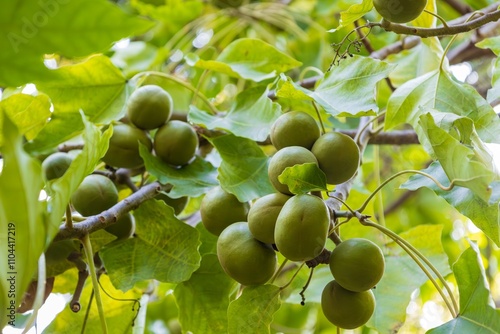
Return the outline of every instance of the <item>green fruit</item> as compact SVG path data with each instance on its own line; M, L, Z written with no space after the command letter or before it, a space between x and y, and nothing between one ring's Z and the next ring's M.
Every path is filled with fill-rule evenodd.
M383 254L380 248L374 243L369 240L360 238L353 238L344 241L333 250L330 259L329 265L333 276L338 283L344 288L351 291L358 292L364 291L373 288L380 280L384 272L385 262Z
M328 234L330 219L330 215L325 203L318 197L306 194L291 197L284 205L278 216L275 228L275 242L278 249L284 257L292 261L305 261L313 259L321 253L325 246Z
M129 120L138 128L148 130L158 128L170 119L173 109L173 102L169 93L168 93L160 87L155 85L146 85L140 87L133 92L127 102L127 112Z
M274 123L271 129L270 137L272 143L277 150L291 146L301 146L305 148L310 149L313 145L320 135L320 131L315 119L305 112L291 111L280 116Z
M375 298L373 292L369 290L361 292L353 292L345 289L334 280L326 285L322 293L321 302L322 310L326 318L333 324L338 327L346 329L353 329L364 325L370 318L373 314L375 309Z
M131 213L127 213L127 214L123 216L115 223L105 228L106 231L116 236L118 240L127 239L131 237L135 231L135 221L133 216Z
M275 243L274 236L275 225L279 214L283 206L290 197L290 196L280 193L273 193L260 198L251 206L248 215L248 226L253 236L258 240L265 243L273 244Z
M46 262L47 260L47 266L51 266L63 261L67 260L70 254L76 252L80 252L79 245L80 245L79 241L67 239L63 240L51 242L49 246L45 252Z
M297 164L312 163L317 163L316 157L307 149L303 147L297 146L290 146L282 149L277 152L270 160L268 168L268 172L269 178L272 184L276 190L282 193L287 194L292 194L289 189L288 186L279 182L278 177L285 169L287 167L291 167Z
M215 235L219 235L226 227L236 222L246 221L249 209L249 203L240 203L236 196L225 191L219 186L217 186L209 191L201 201L200 210L202 223L209 232Z
M373 3L376 10L382 17L388 21L396 23L404 23L409 22L417 18L422 12L426 6L427 0L374 0Z
M42 163L42 170L44 175L47 180L51 180L59 178L64 174L71 164L73 160L71 156L65 153L59 152L55 152L57 153L52 154L45 159Z
M217 253L220 264L226 273L235 280L241 284L246 285L256 285L266 283L273 275L277 266L277 257L275 252L269 245L262 243L254 238L251 233L246 222L238 222L227 227L220 235L217 242Z
M152 148L152 143L147 133L139 129L126 124L118 124L113 126L113 133L109 142L109 147L106 153L102 159L105 163L114 167L123 168L128 168L132 169L140 167L144 165L143 159L141 157L139 151L139 142L141 142L150 152Z
M105 176L92 174L86 177L71 197L71 199L73 206L78 212L84 216L90 216L99 214L103 211L108 209L118 202L118 192L113 182Z
M199 143L197 134L189 124L181 121L173 120L162 126L157 132L154 139L154 148L157 156L166 163L176 166L181 166L189 163L195 155Z
M351 137L338 132L330 132L321 136L314 144L311 150L317 159L320 168L326 175L327 183L336 185L347 181L354 176L359 166L360 160L360 152L358 146Z
M189 199L187 196L185 196L178 198L173 198L169 197L166 193L160 192L155 198L159 200L162 200L166 204L174 209L174 211L175 215L179 215L184 209L186 206Z

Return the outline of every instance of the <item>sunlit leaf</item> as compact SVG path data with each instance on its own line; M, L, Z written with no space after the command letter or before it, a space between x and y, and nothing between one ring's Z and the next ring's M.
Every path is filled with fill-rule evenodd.
M304 164L297 165L290 167L286 167L282 173L277 177L280 183L288 185L288 187L293 194L304 194L313 191L327 191L327 185L326 176L316 163L306 163Z
M179 310L179 319L183 332L213 334L226 333L228 324L227 309L229 305L229 296L236 283L226 275L219 263L217 256L214 254L207 254L202 259L200 268L192 275L190 279L177 285L174 292Z
M340 13L341 16L340 21L338 26L334 29L329 30L329 32L335 32L340 30L343 28L348 26L361 18L366 14L372 10L373 6L373 0L362 0L361 3L352 4L348 9Z
M208 139L215 146L223 160L218 170L219 173L218 178L223 189L230 193L234 194L240 202L246 202L273 192L275 191L270 182L267 172L269 158L264 153L260 147L252 140L231 135L225 135Z
M493 103L495 100L500 99L500 58L497 58L494 65L492 76L492 88L488 90L487 97L488 102ZM476 44L477 47L490 49L498 56L500 56L500 36L493 37L487 38Z
M299 100L307 100L311 101L313 100L309 95L313 92L303 87L292 81L290 77L288 77L281 73L276 92L276 96L282 98L294 99Z
M154 279L164 282L176 283L188 280L193 272L199 267L200 256L197 250L200 244L198 232L192 227L186 224L175 217L173 209L161 201L153 199L141 204L139 208L134 211L136 226L134 237L129 239L110 244L101 250L100 254L114 286L123 291L130 289L139 281L150 279Z
M263 285L259 286L249 286L244 288L240 297L230 303L227 313L229 321L228 326L228 334L239 334L270 333L270 324L273 318L273 314L280 308L281 303L280 298L280 288L273 285Z

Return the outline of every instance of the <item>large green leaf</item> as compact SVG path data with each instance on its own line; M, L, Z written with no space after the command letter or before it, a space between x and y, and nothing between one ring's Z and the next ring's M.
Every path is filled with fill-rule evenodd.
M141 156L144 160L147 171L152 175L157 178L160 183L167 184L174 186L168 195L173 198L178 198L183 196L196 197L200 196L218 184L216 177L218 172L211 164L200 157L196 157L194 161L187 165L180 168L175 168L163 162L158 158L153 155L140 143L140 152Z
M188 280L193 272L199 267L200 259L198 248L200 244L198 232L192 227L186 224L175 217L173 209L161 201L153 199L140 204L142 205L133 212L136 220L136 228L134 237L129 239L110 244L101 250L100 254L114 286L122 291L126 291L132 288L136 282L149 279L156 279L163 282L177 283Z
M313 191L327 191L327 186L326 175L318 166L316 163L304 163L306 164L295 165L291 167L286 167L282 173L278 177L279 182L287 185L293 194L304 194Z
M343 28L347 27L364 16L366 14L372 10L373 6L373 0L362 0L361 3L352 4L348 9L340 13L340 21L338 26L334 29L329 30L329 32L335 32L340 30Z
M138 311L138 307L135 301L139 299L142 293L137 289L131 289L125 293L115 288L111 283L108 275L101 275L99 281L102 288L106 293L101 292L101 297L105 314L105 318L109 333L124 334L132 332L134 321ZM44 334L71 333L81 333L85 323L85 330L89 333L102 333L102 328L94 295L91 306L89 305L90 297L93 291L92 281L89 277L86 282L81 297L80 301L82 309L77 313L73 312L67 304L62 312L58 314L54 321L43 331ZM77 280L77 270L72 271L67 271L65 276L73 275L69 281L74 286ZM90 311L87 320L85 315L90 307ZM145 304L140 307L147 307Z
M42 1L20 0L3 4L0 14L0 24L3 28L0 38L0 85L16 86L49 76L49 71L42 62L42 55L47 54L58 53L67 57L78 57L85 56L93 52L104 51L110 47L111 43L125 37L144 32L151 27L152 23L125 13L115 5L108 1L102 0Z
M225 135L213 138L208 138L217 150L222 158L222 162L218 170L219 173L218 178L223 189L230 193L234 194L240 202L246 202L273 192L275 191L270 182L267 171L268 165L268 158L257 144L252 140L232 135Z
M393 242L387 245L386 266L382 280L377 285L373 291L376 297L377 305L374 314L368 323L368 326L375 329L381 333L393 333L403 324L406 316L406 307L410 301L412 292L428 281L427 277L410 256L405 253L398 245ZM442 225L420 225L399 235L419 250L440 272L444 276L451 272L446 254L442 248L441 239Z
M193 106L191 106L188 118L190 122L202 125L209 129L222 129L230 132L237 136L251 139L255 141L265 141L269 134L272 124L281 115L281 107L278 103L273 102L267 97L269 90L256 87L256 88L245 90L237 96L236 101L224 117L214 116Z
M477 47L490 49L497 55L497 58L494 65L492 79L492 88L488 90L487 97L488 102L492 103L496 100L500 98L500 58L498 58L500 55L500 36L496 36L494 37L487 38L480 42L476 44Z
M464 117L460 117L454 114L434 112L421 115L419 124L429 140L430 144L435 155L440 162L447 175L450 180L455 180L457 185L467 187L486 202L489 200L492 190L489 184L499 177L495 172L493 160L491 154L480 139L475 131L473 123L471 119Z
M442 325L427 332L430 334L460 334L464 333L471 334L484 334L488 333L495 334L500 332L500 309L495 309L495 304L491 295L488 284L485 277L485 272L478 247L472 242L471 247L464 251L453 267L453 271L457 281L460 294L460 311L458 317Z
M273 319L273 314L279 309L281 304L280 298L280 288L274 285L262 285L260 286L250 286L243 289L241 296L237 299L231 302L227 311L229 321L228 326L228 334L239 334L270 333L269 327Z
M63 66L50 72L49 78L35 82L38 89L48 94L54 106L54 114L69 113L78 113L81 108L93 123L106 123L114 119L118 119L121 114L124 107L127 94L126 84L127 80L119 70L114 66L109 58L105 56L99 55L90 58L83 63L67 66Z
M195 55L189 55L188 60L188 64L200 68L223 73L228 75L258 82L276 77L281 73L297 67L302 64L274 47L260 40L248 38L242 38L236 40L227 46L217 58L216 60L204 60L200 59Z
M471 221L499 246L500 244L500 235L499 212L498 203L488 203L484 201L477 195L469 189L464 187L456 186L449 191L444 191L438 187L433 181L428 178L420 175L413 176L405 183L400 187L409 190L416 190L422 187L426 187L431 189L438 195L442 197L453 206L461 213L471 219ZM428 168L423 171L431 175L442 184L446 185L450 182L439 162L433 162Z
M0 129L2 126L3 115L6 114L17 127L20 133L25 136L27 140L33 139L44 126L51 114L50 109L50 102L48 96L41 94L37 96L33 96L25 94L14 94L4 100L0 101ZM0 147L2 144L2 133L0 133Z
M385 124L385 129L390 129L400 124L407 123L413 126L419 135L420 140L424 136L418 123L421 115L431 109L436 111L449 113L470 118L474 123L475 128L480 138L485 142L500 143L500 120L488 102L483 99L475 89L468 85L455 82L445 70L438 69L409 81L398 88L391 96L388 103Z
M276 91L276 96L280 98L284 98L297 100L308 101L313 101L313 99L309 96L312 92L296 83L289 77L281 73L277 86Z
M15 322L15 311L20 302L24 292L30 282L37 267L38 258L43 251L45 246L47 232L44 223L46 219L45 208L45 203L38 200L43 185L40 162L28 155L23 149L22 145L23 139L18 130L9 117L4 114L3 118L2 131L4 138L4 144L1 148L3 165L0 177L0 241L2 246L0 252L0 300L2 308L0 322L0 328L3 328L7 320ZM7 307L12 305L14 309L14 319L7 319Z
M202 259L200 268L194 273L189 280L178 284L174 291L175 296L179 307L179 320L184 333L190 332L195 333L214 334L227 333L228 320L227 311L229 304L229 295L235 286L236 282L227 276L220 265L216 254L207 254Z
M339 65L332 68L319 83L314 92L308 94L328 112L334 116L350 116L373 115L378 109L375 99L375 89L376 83L388 76L395 66L381 61L366 57L356 56L341 61Z

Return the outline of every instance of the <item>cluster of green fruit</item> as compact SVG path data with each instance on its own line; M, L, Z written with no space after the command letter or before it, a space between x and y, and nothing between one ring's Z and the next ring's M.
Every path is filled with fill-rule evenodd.
M375 298L371 289L381 280L385 267L385 262L383 254L380 248L375 244L367 239L357 238L352 238L341 243L332 251L329 263L330 270L334 279L326 285L322 293L321 303L323 312L327 319L338 327L348 329L353 329L364 325L371 317L375 309Z
M130 124L120 123L113 126L113 134L110 140L108 150L102 160L109 165L116 167L135 169L143 166L144 162L139 153L139 141L150 151L154 148L157 157L166 163L175 166L181 166L187 164L194 158L198 145L198 136L192 127L184 122L170 119L173 112L173 102L170 94L157 85L144 85L135 90L127 101L127 114ZM153 142L148 133L151 130L156 130Z

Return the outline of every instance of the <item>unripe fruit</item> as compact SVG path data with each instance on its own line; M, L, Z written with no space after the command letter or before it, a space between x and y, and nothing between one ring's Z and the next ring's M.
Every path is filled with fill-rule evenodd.
M322 199L318 197L306 194L291 197L284 205L278 216L275 228L275 242L278 249L284 257L292 261L305 261L313 259L321 253L324 248L327 239L330 219L329 211Z
M114 167L123 168L129 168L131 169L140 167L144 165L143 159L141 157L139 151L139 141L150 151L152 150L152 143L150 138L144 131L126 124L118 124L113 126L113 133L110 139L108 150L102 159L105 163Z
M59 178L64 174L71 164L73 160L69 154L60 152L55 152L57 153L52 154L45 159L42 163L42 170L44 175L47 180L51 180Z
M181 166L187 164L194 156L199 144L198 137L193 128L188 124L181 121L173 120L163 125L156 133L154 140L154 149L158 157L166 163L176 166Z
M364 291L373 288L380 280L384 272L385 262L383 254L380 248L374 243L369 240L360 238L353 238L344 241L337 246L332 252L329 263L330 269L335 280L344 288L351 291L358 292Z
M246 221L249 209L249 203L240 203L236 196L225 191L219 186L217 186L209 191L202 200L200 207L201 220L206 229L211 233L218 236L226 227L236 222Z
M127 102L127 112L129 120L136 126L141 129L149 130L158 128L171 118L173 107L173 102L169 93L168 93L160 87L155 85L146 85L138 88L133 92Z
M303 147L297 146L289 146L291 147L286 147L278 151L270 160L268 168L268 175L271 182L275 189L280 192L286 194L292 194L289 189L288 186L279 182L278 177L287 167L291 167L297 164L312 163L317 163L316 157L307 149Z
M314 144L311 150L317 159L320 168L325 174L327 179L327 183L336 185L347 181L353 177L359 167L360 159L360 152L358 146L351 137L338 132L330 132L321 136Z
M326 318L333 324L338 327L346 329L353 329L364 325L374 313L376 303L375 298L371 290L360 292L353 292L345 289L334 280L328 283L323 290L321 301L322 310Z
M291 111L280 116L274 123L271 129L270 137L272 143L277 150L290 146L301 146L305 148L310 149L313 145L320 135L320 131L315 119L305 112Z
M221 266L228 275L241 284L246 285L256 285L266 283L273 275L276 269L277 263L277 257L275 252L270 246L259 241L254 238L251 233L246 222L238 222L227 227L220 235L217 242L217 253Z
M376 10L382 17L388 21L396 23L404 23L409 22L417 18L422 12L426 6L427 0L374 0L373 3Z
M96 215L118 203L118 192L113 182L105 176L92 174L87 176L72 195L71 199L73 206L78 212L84 216L89 216Z
M265 243L273 244L275 243L274 236L275 227L278 216L283 206L290 197L290 196L280 193L273 193L260 198L251 206L248 215L248 226L253 236L258 240Z
M178 215L183 211L187 204L189 199L187 196L185 196L178 198L173 198L169 197L166 193L160 192L155 198L159 200L161 200L166 204L174 209L175 216L176 215Z
M59 262L67 260L69 255L74 252L80 252L79 246L80 246L79 241L68 239L64 240L56 241L51 242L46 251L45 250L45 255L47 263L47 266L55 265Z
M135 231L135 221L133 216L131 213L127 213L127 214L121 217L116 223L105 228L106 231L116 236L118 240L127 239L131 237Z

